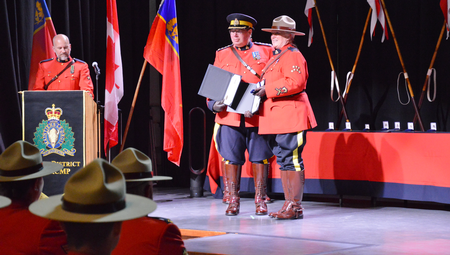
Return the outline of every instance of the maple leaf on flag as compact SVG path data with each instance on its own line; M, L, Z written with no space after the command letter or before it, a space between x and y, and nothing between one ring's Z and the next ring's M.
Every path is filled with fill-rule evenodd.
M105 98L104 121L104 143L105 153L107 153L107 148L111 148L118 144L118 105L123 95L123 77L121 56L119 31L116 0L107 0L107 48L105 80Z

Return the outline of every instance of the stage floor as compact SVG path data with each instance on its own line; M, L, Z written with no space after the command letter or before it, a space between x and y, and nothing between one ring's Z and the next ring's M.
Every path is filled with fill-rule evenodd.
M244 193L241 202L240 214L236 216L225 216L226 205L219 199L215 199L206 191L203 197L189 198L189 189L179 189L155 187L154 199L159 207L151 215L170 219L185 233L194 230L204 231L205 237L186 239L185 244L190 254L296 254L449 254L450 246L450 205L396 200L377 200L376 202L364 197L312 197L307 195L303 204L304 210L304 220L275 220L265 216L254 215L255 205L251 193ZM279 210L284 202L279 194L273 194L280 199L268 205L270 211ZM215 235L207 231L223 232Z

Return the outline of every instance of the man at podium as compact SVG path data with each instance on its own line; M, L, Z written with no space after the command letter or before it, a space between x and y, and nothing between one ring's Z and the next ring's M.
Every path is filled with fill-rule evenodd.
M53 39L53 49L56 55L56 58L47 59L40 62L37 74L36 75L36 81L33 90L84 90L89 92L93 99L93 84L90 75L88 64L84 61L70 57L71 49L71 45L68 37L63 34L58 34Z

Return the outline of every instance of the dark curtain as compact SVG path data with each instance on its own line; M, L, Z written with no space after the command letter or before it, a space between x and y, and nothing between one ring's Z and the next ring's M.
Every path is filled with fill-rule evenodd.
M189 180L188 140L196 141L204 135L194 129L191 137L188 133L189 111L195 107L202 107L206 113L207 145L211 139L214 116L206 107L204 98L196 95L208 63L213 63L215 50L230 43L225 17L232 12L247 13L259 21L253 36L253 41L270 42L270 34L259 29L271 26L273 18L284 14L296 19L298 31L308 32L308 25L304 10L306 0L293 1L283 0L240 1L200 0L189 1L177 0L185 131L185 144L180 168L168 162L161 148L163 115L159 107L160 76L148 66L145 73L125 146L132 146L149 153L151 141L156 140L158 173L174 176L175 185L188 186ZM362 130L367 123L375 130L382 129L382 121L389 121L392 127L395 121L400 121L403 129L415 118L413 104L403 105L399 103L396 84L398 75L402 70L392 33L388 32L389 39L381 43L381 27L378 22L372 41L367 31L347 103L347 111L353 130ZM6 146L21 138L20 100L17 93L26 88L31 50L34 0L0 0L1 24L1 50L0 141ZM419 97L444 19L437 0L385 0L405 66L417 101ZM93 61L97 61L102 71L105 67L106 51L106 2L95 0L48 0L47 4L57 33L63 33L69 36L72 46L72 56L86 61L90 66ZM341 92L344 88L346 73L352 70L369 8L366 0L316 0L330 52L339 80ZM117 0L122 52L125 94L119 105L122 111L122 123L125 127L143 61L142 55L152 20L151 11L158 8L160 1L139 1ZM307 36L296 38L296 43L308 62L309 76L307 91L319 124L317 131L328 129L328 121L337 123L341 105L330 100L330 66L317 14L313 8L314 39L311 47L307 47ZM436 122L439 131L449 131L449 106L450 87L448 83L450 76L448 61L450 52L449 42L445 34L434 65L437 71L437 99L432 104L425 99L421 111L424 127L428 130L430 122ZM98 99L102 105L104 97L104 71L99 78ZM407 101L404 83L401 78L400 98L403 102ZM193 155L202 154L201 146L194 146ZM153 134L150 138L150 119L155 122ZM202 166L196 159L194 169ZM345 128L342 121L339 129ZM96 77L92 69L91 76ZM199 126L203 123L193 123Z

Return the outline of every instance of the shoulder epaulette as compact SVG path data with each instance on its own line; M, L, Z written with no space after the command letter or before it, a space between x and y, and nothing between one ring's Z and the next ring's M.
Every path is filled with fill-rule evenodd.
M85 64L87 63L82 60L75 58L73 59L77 62L79 62Z
M293 52L298 51L299 51L297 48L293 47L288 47L289 50Z
M230 47L234 45L233 44L229 44L231 45L228 45L224 47L218 49L217 51L220 51Z
M267 46L272 47L272 45L268 43L257 42L253 42L254 44L259 45Z
M170 219L159 217L153 217L147 216L147 217L158 220L165 222L169 224L169 223L173 223Z
M40 61L40 63L42 63L47 62L52 60L55 58L52 58L48 59Z

